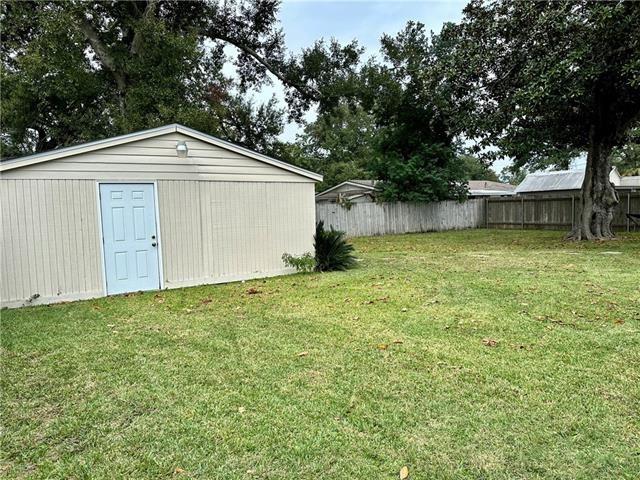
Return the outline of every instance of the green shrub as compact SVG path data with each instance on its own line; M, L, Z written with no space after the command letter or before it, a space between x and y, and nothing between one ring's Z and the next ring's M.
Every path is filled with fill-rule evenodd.
M299 272L310 272L314 270L316 266L316 261L314 257L311 253L307 252L300 256L296 256L286 253L282 254L282 259L284 263L287 267L291 267L295 268Z
M315 260L316 264L315 267L316 271L322 271L345 270L353 267L356 263L356 259L354 255L354 246L345 240L345 233L334 229L332 226L330 230L324 230L324 221L319 221L316 227L316 232L314 236Z

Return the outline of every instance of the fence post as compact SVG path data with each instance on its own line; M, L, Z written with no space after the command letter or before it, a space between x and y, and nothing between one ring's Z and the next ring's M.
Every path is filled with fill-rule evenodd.
M485 226L488 230L489 226L489 197L485 197Z
M572 194L571 199L572 199L571 210L572 217L571 218L571 223L572 223L571 227L572 231L575 227L575 195Z
M626 220L627 232L630 232L630 218L628 214L630 214L630 201L631 195L629 191L627 194L627 213Z
M524 208L524 197L521 197L521 229L524 229L524 219L525 215Z

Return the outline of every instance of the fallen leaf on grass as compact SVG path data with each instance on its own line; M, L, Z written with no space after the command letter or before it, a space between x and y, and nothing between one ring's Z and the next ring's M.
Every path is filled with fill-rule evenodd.
M388 344L378 344L377 348L380 350L387 350L388 348Z
M174 470L174 474L180 474L185 472L185 470L179 467L176 467Z
M298 353L297 356L300 357L308 356L308 351L305 351Z
M252 295L261 293L262 292L257 289L252 287L245 292L249 295Z
M389 296L384 296L386 297L382 297L375 299L368 300L365 304L370 304L368 305L374 304L377 302L387 303L389 299Z
M489 338L484 338L482 341L482 343L486 346L490 347L494 347L498 345L498 343L496 340Z
M205 305L210 303L213 301L210 299L204 299L200 302Z
M401 309L402 312L406 312L409 310L406 308L407 307Z
M403 344L403 340L397 339L398 340L394 340L393 343L396 344Z
M242 414L243 413L246 411L246 408L242 406L240 407L238 407L238 413Z
M400 470L399 475L400 480L406 480L409 476L409 471L407 466L403 466Z

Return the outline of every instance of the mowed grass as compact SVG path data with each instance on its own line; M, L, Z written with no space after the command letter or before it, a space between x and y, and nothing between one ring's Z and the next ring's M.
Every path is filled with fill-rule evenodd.
M360 266L348 272L298 275L241 283L121 296L54 306L2 311L2 475L8 478L208 478L394 479L405 465L412 479L484 479L543 478L636 479L640 477L640 234L623 234L619 240L601 244L563 243L561 232L473 231L355 239Z

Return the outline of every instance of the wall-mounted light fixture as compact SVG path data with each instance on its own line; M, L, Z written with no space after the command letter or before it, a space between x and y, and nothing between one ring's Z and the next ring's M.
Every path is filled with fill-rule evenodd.
M178 141L176 147L177 156L180 158L186 158L188 155L188 148L186 142L187 141Z

